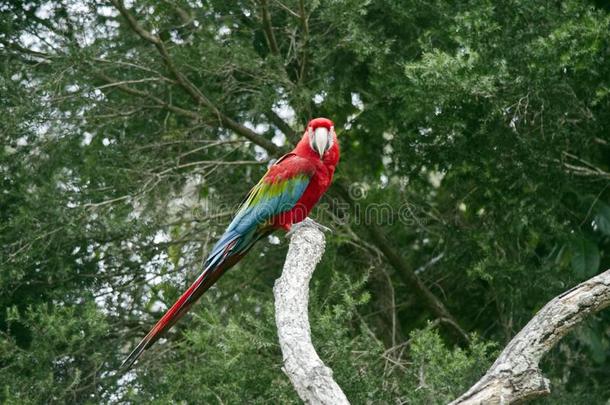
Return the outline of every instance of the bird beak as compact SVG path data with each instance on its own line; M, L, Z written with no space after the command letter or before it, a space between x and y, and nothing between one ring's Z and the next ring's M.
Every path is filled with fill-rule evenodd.
M328 129L323 127L319 127L314 130L309 129L310 143L311 147L320 155L320 158L322 158L325 152L330 148L332 140L331 135Z

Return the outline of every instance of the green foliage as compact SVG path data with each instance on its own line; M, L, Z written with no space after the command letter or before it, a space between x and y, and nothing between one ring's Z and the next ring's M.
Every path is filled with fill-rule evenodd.
M35 307L31 306L21 313L15 306L6 309L7 329L0 343L0 363L5 365L0 371L0 377L2 381L2 400L6 403L62 403L89 402L90 398L95 398L105 388L115 383L116 378L105 378L100 381L98 374L109 360L108 355L114 348L101 339L109 335L108 322L93 303L66 307L44 304ZM19 342L11 336L15 326L28 329L31 334L32 345L26 350L19 346Z
M489 366L491 357L494 353L495 344L481 341L476 335L472 336L471 346L466 350L456 348L452 350L447 348L439 335L434 329L427 328L422 330L412 331L411 336L411 354L412 358L409 370L411 383L416 381L418 385L411 385L411 401L415 403L428 403L441 404L448 403L465 391L464 387L469 387L476 382Z
M273 318L272 287L284 260L286 241L263 241L210 291L195 308L128 373L116 371L122 359L201 270L201 264L245 194L275 157L224 124L220 113L287 149L313 115L333 118L343 151L336 177L354 193L355 204L347 208L334 187L313 215L334 229L312 283L310 318L315 347L353 403L445 403L461 393L484 372L503 345L551 298L610 266L610 63L610 9L601 1L369 1L344 0L304 2L305 20L298 0L266 1L271 21L263 20L263 2L210 0L161 2L149 0L129 1L129 10L141 28L160 36L166 53L140 37L109 3L94 1L0 1L0 396L1 403L300 403L284 373ZM601 403L608 400L610 315L606 310L566 337L544 360L543 369L553 383L549 403ZM423 300L401 270L384 258L369 231L375 221L395 252L443 304L463 329L476 336L467 348L445 325ZM276 48L271 45L266 24L273 30Z

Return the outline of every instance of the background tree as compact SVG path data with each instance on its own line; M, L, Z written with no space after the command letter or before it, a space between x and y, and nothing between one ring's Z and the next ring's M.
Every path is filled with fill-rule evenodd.
M271 238L219 282L190 315L129 374L115 371L124 355L199 271L203 258L247 190L265 172L267 162L292 145L309 117L324 115L335 120L343 151L337 183L314 217L334 229L312 288L311 317L315 345L352 403L443 403L456 397L482 374L497 352L545 302L563 290L609 267L610 227L610 15L605 2L583 1L414 1L150 1L0 1L0 106L0 183L0 399L4 402L113 403L121 401L299 403L283 372L272 312L272 286L285 256L285 238ZM605 311L563 341L543 365L554 386L550 403L598 403L610 399L609 376L610 315Z

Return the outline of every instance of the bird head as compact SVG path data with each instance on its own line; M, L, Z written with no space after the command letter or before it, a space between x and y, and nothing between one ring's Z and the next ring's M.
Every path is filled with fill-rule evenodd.
M307 132L309 139L309 144L312 150L316 151L319 155L321 159L326 152L332 147L335 139L334 125L332 121L326 118L315 118L310 121L307 128Z

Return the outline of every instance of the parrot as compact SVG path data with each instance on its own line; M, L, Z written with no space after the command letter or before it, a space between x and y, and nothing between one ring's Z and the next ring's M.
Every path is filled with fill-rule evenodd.
M283 156L270 166L264 176L250 191L238 209L233 219L212 249L204 263L202 272L189 287L158 321L122 363L121 369L129 369L149 346L150 347L182 317L188 312L195 302L229 269L241 260L257 241L277 230L290 231L292 225L306 220L311 210L330 186L340 155L340 151L333 122L326 118L315 118L309 122L301 139L292 151Z

